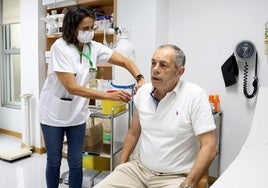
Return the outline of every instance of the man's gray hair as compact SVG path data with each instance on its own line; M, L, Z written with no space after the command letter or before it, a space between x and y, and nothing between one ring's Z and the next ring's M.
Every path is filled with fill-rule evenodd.
M171 44L164 44L166 45L162 45L157 48L159 49L169 47L174 49L175 53L175 59L174 57L175 62L174 62L178 69L181 66L185 66L186 58L184 53L178 46Z

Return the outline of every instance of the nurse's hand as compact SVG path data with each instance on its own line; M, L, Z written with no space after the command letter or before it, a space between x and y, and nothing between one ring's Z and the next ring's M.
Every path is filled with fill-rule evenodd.
M108 91L108 99L113 100L120 100L125 102L129 102L131 100L132 96L127 92L123 90L111 90L113 91Z
M134 95L135 95L137 91L145 82L144 78L141 78L137 83L136 87L134 89Z

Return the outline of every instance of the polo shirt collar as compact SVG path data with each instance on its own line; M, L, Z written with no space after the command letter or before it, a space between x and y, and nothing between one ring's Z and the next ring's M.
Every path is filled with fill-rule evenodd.
M167 93L166 96L171 94L175 92L177 95L179 92L179 88L181 87L182 83L182 82L183 81L179 80L173 90ZM151 93L156 89L152 86L151 91Z

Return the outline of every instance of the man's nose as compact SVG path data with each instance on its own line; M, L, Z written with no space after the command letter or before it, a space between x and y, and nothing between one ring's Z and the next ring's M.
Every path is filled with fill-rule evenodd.
M153 68L152 66L152 71L155 73L160 73L160 69L158 68L160 68L158 62Z

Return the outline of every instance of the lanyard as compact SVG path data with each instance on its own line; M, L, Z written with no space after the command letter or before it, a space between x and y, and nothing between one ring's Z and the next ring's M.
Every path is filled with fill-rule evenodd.
M77 48L78 51L80 55L84 56L87 60L88 58L88 61L91 69L92 67L93 69L93 64L91 58L91 47L88 43L88 54L86 54L81 51Z

